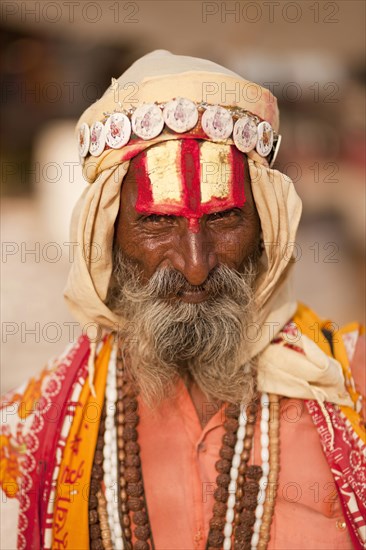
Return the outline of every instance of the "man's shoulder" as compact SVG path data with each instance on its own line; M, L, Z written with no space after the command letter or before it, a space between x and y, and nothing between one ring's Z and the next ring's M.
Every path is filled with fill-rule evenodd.
M291 321L294 323L301 334L306 336L315 342L322 350L331 355L340 355L339 359L341 362L346 360L351 364L356 357L356 349L358 360L360 357L360 352L365 350L365 328L360 322L351 322L341 326L335 321L328 318L320 317L313 309L298 301L298 307Z
M75 381L81 377L86 367L86 362L90 347L90 341L85 337L80 337L76 343L69 345L61 355L50 360L42 370L17 388L5 394L0 401L1 416L0 431L0 493L2 501L2 511L7 517L7 527L1 534L1 548L15 548L17 544L17 533L26 529L26 524L20 521L30 506L29 494L24 498L24 491L30 491L35 499L38 490L37 473L39 465L48 460L47 449L53 448L52 444L68 408L68 400Z
M358 322L351 322L343 326L339 326L336 322L328 318L322 318L309 307L299 301L297 310L293 318L290 323L296 326L300 333L305 335L318 345L324 352L338 360L342 367L343 373L350 386L351 392L365 397L366 379L365 363L366 349L365 326ZM366 412L366 400L363 399L364 415Z
M20 420L24 422L30 416L45 406L45 399L47 402L47 397L51 399L62 393L63 383L65 379L74 377L89 350L89 341L85 336L81 336L75 343L68 345L66 349L58 356L50 359L44 367L18 387L7 392L0 399L0 408L2 412L1 423L2 429L7 424Z

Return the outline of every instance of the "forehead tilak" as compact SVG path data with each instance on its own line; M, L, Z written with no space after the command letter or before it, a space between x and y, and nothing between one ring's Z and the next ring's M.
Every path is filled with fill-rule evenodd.
M244 179L244 155L237 150L234 146L190 139L168 141L147 149L136 158L135 169L135 174L138 190L136 208L138 212L183 216L192 221L197 220L205 214L230 208L243 206L245 202Z

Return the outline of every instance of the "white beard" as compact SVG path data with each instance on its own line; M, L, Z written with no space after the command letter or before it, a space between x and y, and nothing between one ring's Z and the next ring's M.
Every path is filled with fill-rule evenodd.
M108 307L128 320L129 328L123 339L123 352L128 358L126 365L145 402L152 407L157 405L166 397L173 395L178 377L191 377L209 399L234 403L250 403L255 392L256 370L256 361L247 357L245 342L245 327L252 322L254 305L254 284L257 272L257 256L247 260L243 274L221 265L214 269L202 286L208 294L208 300L197 304L169 298L180 291L198 289L189 284L181 273L170 269L157 270L146 285L142 284L140 274L136 266L117 249L114 254L114 270L107 303Z

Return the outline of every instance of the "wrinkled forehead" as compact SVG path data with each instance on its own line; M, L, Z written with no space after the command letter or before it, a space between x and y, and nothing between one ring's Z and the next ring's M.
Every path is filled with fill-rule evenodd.
M198 219L204 215L231 208L243 206L246 200L244 187L245 169L245 157L235 146L194 139L181 139L167 141L148 148L135 158L135 168L134 172L138 189L135 209L141 213L174 215L189 218L191 228L197 227Z

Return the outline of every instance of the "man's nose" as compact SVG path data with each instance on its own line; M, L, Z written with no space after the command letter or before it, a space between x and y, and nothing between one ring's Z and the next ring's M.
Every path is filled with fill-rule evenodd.
M191 285L199 286L205 282L210 272L217 264L217 259L213 244L207 237L203 228L197 232L193 232L187 228L179 242L179 246L174 252L171 257L172 264L175 269L181 272Z

